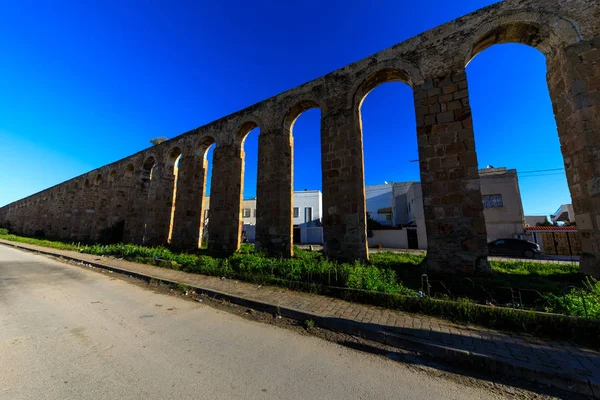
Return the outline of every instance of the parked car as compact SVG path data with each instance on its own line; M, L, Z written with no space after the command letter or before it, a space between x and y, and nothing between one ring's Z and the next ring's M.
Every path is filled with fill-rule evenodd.
M490 255L507 256L517 257L532 258L539 256L541 252L538 244L529 241L517 239L498 239L487 244L488 246Z

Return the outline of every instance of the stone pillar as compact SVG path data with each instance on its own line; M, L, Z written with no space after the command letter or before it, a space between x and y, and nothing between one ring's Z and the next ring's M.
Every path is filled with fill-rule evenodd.
M109 189L106 175L103 176L101 181L94 184L95 196L95 204L96 202L93 224L93 229L91 234L92 240L97 242L104 241L105 230L108 226L108 215L110 212L108 200L108 195Z
M186 250L197 250L200 244L203 221L203 205L206 182L207 162L204 156L192 155L185 155L180 158L178 173L176 200L174 215L172 236L171 243L174 248Z
M257 181L256 246L258 250L263 251L270 255L278 257L291 257L293 253L292 232L293 220L292 213L293 191L293 139L290 132L275 129L259 133L259 155Z
M145 228L145 209L148 202L149 190L152 183L150 178L151 170L146 170L143 166L139 169L132 172L132 189L129 196L129 202L128 207L130 211L129 216L126 221L125 226L124 241L135 244L143 244Z
M153 169L151 183L149 187L147 200L144 212L145 218L145 227L143 244L149 246L156 246L165 245L168 243L173 197L173 192L175 177L172 170L166 167L165 163L159 162Z
M558 130L565 167L578 229L581 237L582 254L579 271L600 278L600 36L590 40L581 42L550 54L547 59L548 83Z
M113 176L109 175L107 185L107 199L108 209L106 213L106 226L108 229L104 234L103 239L109 242L123 242L127 241L126 230L125 226L128 220L131 216L131 210L129 206L130 201L129 197L132 191L133 180L132 171L120 170Z
M84 211L83 206L83 182L79 182L74 185L71 192L72 200L71 216L70 223L71 229L69 233L69 238L73 240L81 240L82 235L80 230L81 224L81 220L83 216Z
M241 238L242 222L241 215L242 201L243 163L244 154L240 144L231 144L216 147L213 153L213 167L210 196L210 206L208 226L208 248L213 251L229 253L233 253L239 249Z
M92 232L94 232L94 224L96 209L96 196L97 196L95 183L91 181L93 178L89 178L88 185L84 185L79 195L81 203L80 204L82 208L79 222L80 240L87 242L92 242Z
M323 201L323 215L324 252L329 257L341 260L368 260L368 255L366 235L366 227L363 150L360 115L358 107L330 107L322 114L321 137Z
M466 76L463 70L444 77L428 80L414 88L421 180L428 246L426 264L429 270L455 274L489 271L486 225L484 219L479 177Z

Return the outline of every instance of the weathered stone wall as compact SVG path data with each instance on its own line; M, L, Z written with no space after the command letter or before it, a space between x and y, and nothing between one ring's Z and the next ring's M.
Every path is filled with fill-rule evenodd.
M538 48L548 59L548 80L578 226L582 231L583 271L600 276L600 6L596 0L507 0L468 14L317 79L136 154L0 208L0 222L20 234L39 234L76 240L96 240L112 229L130 243L167 244L171 222L173 246L196 248L203 220L202 209L206 170L205 156L208 143L216 144L208 231L210 248L233 252L239 247L241 194L243 173L243 139L252 127L260 127L257 199L257 246L277 256L291 256L293 147L292 133L293 121L307 108L320 107L322 118L321 146L322 157L325 252L338 259L367 259L362 138L360 106L367 93L382 82L399 81L409 84L414 90L418 141L429 251L427 262L430 268L455 273L468 272L487 266L484 224L465 66L473 57L493 44L515 42ZM175 148L182 154L174 220L171 221L174 178L172 167Z

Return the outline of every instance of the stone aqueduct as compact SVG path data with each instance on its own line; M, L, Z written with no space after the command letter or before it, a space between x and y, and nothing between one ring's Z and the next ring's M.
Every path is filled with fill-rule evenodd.
M207 167L206 150L215 143L208 233L210 250L233 252L240 246L242 190L244 167L243 140L252 129L260 127L257 187L256 244L260 249L277 256L292 256L293 139L291 133L295 119L306 109L320 107L325 253L330 257L343 260L368 259L360 104L366 95L379 84L391 81L403 81L413 88L416 115L419 158L428 241L427 267L452 273L468 273L486 265L487 245L465 66L476 54L495 44L511 42L534 46L546 56L548 83L583 251L581 271L600 276L600 3L596 0L506 0L449 22L329 74L138 153L0 208L0 224L9 223L15 233L32 234L42 229L47 236L79 240L98 238L102 230L124 222L123 241L155 245L167 243L172 220L172 245L181 248L197 248L200 236ZM174 163L180 155L177 189L174 197Z

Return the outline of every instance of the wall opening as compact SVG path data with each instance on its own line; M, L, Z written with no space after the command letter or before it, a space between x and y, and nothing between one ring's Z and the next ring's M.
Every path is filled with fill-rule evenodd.
M155 166L156 162L153 156L149 156L144 162L142 166L141 177L141 197L145 200L145 204L147 204L149 199L150 191L150 187L152 183L153 170ZM144 207L143 213L144 217L143 222L143 227L142 244L146 244L147 240L147 233L149 218L147 211L147 207Z
M388 69L375 73L365 81L358 94L363 144L367 234L368 247L377 247L407 249L425 249L427 245L425 221L421 188L416 124L413 89L408 85L409 79L407 74L400 70Z
M177 192L178 177L179 165L181 158L181 148L177 147L171 150L167 158L166 166L168 173L169 179L172 179L173 185L169 224L169 229L168 234L167 243L171 243L172 236L176 202Z
M133 164L128 164L125 169L125 177L130 178L133 176L134 172L135 169Z
M114 183L115 180L117 176L117 171L114 169L110 171L109 177L109 181L111 184Z
M293 146L292 192L292 240L295 245L302 244L323 244L323 238L322 219L323 215L322 194L321 123L321 110L318 104L309 101L300 103L293 107L285 124L286 129L289 129Z
M240 133L242 137L241 142L243 157L242 171L243 175L242 186L242 209L241 213L242 223L242 232L241 243L255 243L256 226L257 204L256 198L257 186L258 152L258 139L260 132L260 128L253 122L249 122L243 126Z
M476 45L477 56L468 63L467 72L483 204L488 242L505 238L521 238L532 240L523 229L527 219L532 224L551 214L563 204L571 204L571 199L564 169L564 163L546 77L547 72L546 57L542 52L533 47L542 40L535 29L529 27L506 37L501 43L517 41L527 44L510 43L488 46ZM523 31L525 36L517 35Z
M204 247L207 245L208 233L208 225L210 221L210 194L212 178L213 164L213 156L216 145L215 139L211 137L205 137L200 140L196 154L204 158L205 172L204 189L199 189L204 191L202 196L201 222L199 227L200 247Z

